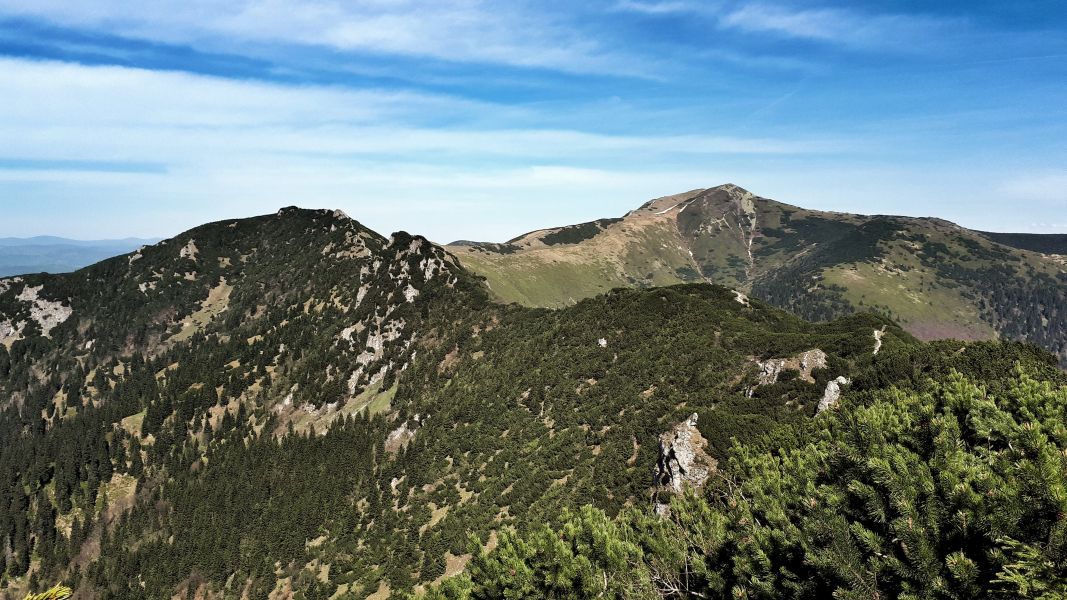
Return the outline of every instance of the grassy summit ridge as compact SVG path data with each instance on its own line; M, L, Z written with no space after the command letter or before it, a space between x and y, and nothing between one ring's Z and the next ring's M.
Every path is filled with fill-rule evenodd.
M875 312L891 317L920 339L1021 339L1043 346L1067 361L1067 260L1049 251L1063 246L1058 236L995 234L972 231L939 219L845 214L809 210L756 196L732 184L652 200L618 220L565 244L545 242L572 228L540 230L511 240L505 252L492 245L448 246L466 267L485 277L496 299L532 306L560 307L618 286L645 287L701 280L745 291L809 319L825 320L857 312Z

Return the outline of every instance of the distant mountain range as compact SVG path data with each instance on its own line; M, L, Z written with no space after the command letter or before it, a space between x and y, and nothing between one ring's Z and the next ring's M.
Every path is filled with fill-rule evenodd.
M809 319L826 320L866 310L893 318L919 339L955 338L967 340L1001 338L1031 341L1067 360L1067 236L977 232L941 219L812 211L761 197L730 184L655 199L619 218L529 232L503 244L462 241L446 246L470 269L484 276L497 299L532 306L561 307L617 287L648 287L700 281L728 286Z
M131 238L108 240L78 240L52 236L36 236L27 238L0 238L0 276L5 276L41 272L56 273L69 272L114 256L135 250L140 246L156 243L158 239Z

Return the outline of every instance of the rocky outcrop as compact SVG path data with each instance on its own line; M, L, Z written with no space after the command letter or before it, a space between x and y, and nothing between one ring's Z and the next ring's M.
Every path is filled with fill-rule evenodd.
M199 251L194 239L190 239L186 245L180 249L179 254L180 258L186 258L191 260L195 260Z
M698 415L694 412L689 418L660 436L659 459L655 470L654 491L677 495L682 493L687 489L701 489L716 469L717 461L706 453L707 442L696 427ZM668 507L666 503L656 500L656 511L660 514L666 514Z
M885 325L879 330L877 329L873 331L874 343L874 347L872 355L877 355L882 347L884 334L885 334Z
M413 440L422 421L423 420L419 414L415 414L411 422L407 421L389 433L384 444L384 449L391 454L395 454L408 445Z
M841 387L850 384L851 380L843 376L838 376L837 378L828 382L823 395L817 407L817 414L838 406L841 394Z
M811 372L817 368L827 368L827 354L820 349L815 348L787 358L773 358L762 361L756 360L754 361L759 370L757 374L757 386L771 385L777 382L782 371L786 369L799 371L799 379L812 383L816 382ZM755 388L748 390L751 398Z
M31 321L36 322L42 336L48 337L53 329L67 320L73 313L73 309L60 301L50 300L40 295L44 288L43 284L35 286L26 284L14 298L22 305L15 315L0 314L0 343L7 345L23 337L26 325ZM0 281L0 293L5 293L12 289L12 285L23 281L20 277Z

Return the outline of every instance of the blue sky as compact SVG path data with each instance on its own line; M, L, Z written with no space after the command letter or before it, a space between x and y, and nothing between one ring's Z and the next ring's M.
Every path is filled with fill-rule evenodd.
M338 208L384 234L403 228L443 242L459 239L502 240L529 229L618 215L653 197L730 182L779 201L828 210L944 217L977 229L1067 233L1067 8L1061 0L828 3L732 0L436 1L157 0L134 3L122 1L0 0L0 237L51 234L82 238L168 236L205 221L270 212L286 205Z

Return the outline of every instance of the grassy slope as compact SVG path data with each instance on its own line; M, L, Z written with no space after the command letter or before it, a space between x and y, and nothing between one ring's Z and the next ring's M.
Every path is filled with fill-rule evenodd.
M471 270L485 277L494 297L504 302L515 302L529 306L559 308L618 287L645 287L669 285L697 279L696 266L688 255L683 242L670 218L646 211L620 222L612 223L599 233L576 244L545 244L540 239L558 230L544 230L523 236L512 241L520 250L508 253L494 252L478 247L452 245L448 248Z
M998 243L996 236L974 232L941 220L900 217L874 217L807 210L754 196L732 185L653 200L592 237L570 244L546 246L539 240L556 229L519 236L508 254L467 247L449 247L467 267L486 278L497 299L531 306L560 307L615 287L640 287L703 280L748 291L809 318L823 319L871 309L898 319L910 332L922 338L990 339L1003 329L1006 319L1015 319L1012 307L999 307L1000 314L991 314L988 299L994 287L1018 283L1023 291L1034 277L1062 278L1066 268L1063 259ZM1017 302L1034 304L1021 290ZM997 284L991 283L997 270L1003 271ZM1048 323L1048 316L1034 319Z

